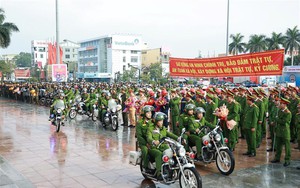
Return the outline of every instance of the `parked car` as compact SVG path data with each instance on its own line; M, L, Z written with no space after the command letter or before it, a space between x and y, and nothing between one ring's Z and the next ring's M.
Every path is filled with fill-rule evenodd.
M257 87L260 85L250 81L245 81L241 83L242 86L247 87Z

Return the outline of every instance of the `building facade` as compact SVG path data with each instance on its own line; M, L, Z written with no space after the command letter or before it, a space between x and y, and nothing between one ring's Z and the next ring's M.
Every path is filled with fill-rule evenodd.
M169 50L162 48L157 48L153 49L148 49L142 50L142 69L148 70L146 68L150 66L151 64L156 63L161 63L162 67L162 72L163 76L164 76L169 73L169 59L171 52L170 54Z
M39 66L43 68L46 66L48 57L48 45L49 41L45 40L33 40L31 43L32 62L32 67L39 67Z
M123 74L123 71L133 67L139 70L141 67L141 50L145 47L140 35L120 34L115 34L113 35L109 35L93 39L82 41L80 43L80 47L78 50L78 75L77 73L79 79L84 79L88 81L93 81L97 82L101 81L106 82L112 82L119 75Z
M66 39L62 42L61 41L60 46L63 52L63 54L62 58L63 64L65 64L67 65L68 73L68 77L70 81L73 81L76 77L76 73L78 69L78 50L80 46L79 44Z

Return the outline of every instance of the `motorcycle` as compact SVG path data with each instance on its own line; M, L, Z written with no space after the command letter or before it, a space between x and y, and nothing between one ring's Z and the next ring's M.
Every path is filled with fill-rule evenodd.
M206 135L202 137L202 141L203 145L202 150L202 159L205 164L210 163L216 161L216 164L219 171L224 175L229 175L234 171L235 165L235 160L233 154L226 145L227 142L228 144L228 139L223 137L222 130L222 129L219 125L220 120L218 120L216 127L212 130L211 131L209 127L205 126L204 126L199 130L205 133ZM191 149L192 153L197 153L196 148L197 147L192 147Z
M113 130L116 131L118 128L118 112L122 109L121 105L117 105L116 103L112 105L108 108L107 109L106 113L104 115L102 124L104 128L105 127L111 125Z
M62 122L64 121L63 112L64 109L63 108L59 108L55 110L54 114L51 115L51 121L54 126L56 126L56 132L59 132L60 131L60 127L65 124Z
M163 159L162 157L163 162L161 168L162 180L158 180L155 174L156 169L155 160L150 158L149 162L148 171L143 167L143 160L141 156L141 151L130 151L130 158L129 163L135 166L140 164L140 169L142 174L145 179L150 179L155 181L159 181L166 185L175 183L179 178L179 184L181 188L202 188L202 179L199 173L195 168L194 163L187 158L187 154L183 146L179 140L179 142L167 137L165 137L160 140L160 144L156 147L158 148L164 143L168 144L169 148L163 151ZM180 140L186 129L184 129L179 139ZM195 157L192 152L189 156L191 158Z
M45 106L49 107L50 106L53 104L54 100L54 98L53 93L47 93L46 96L46 100L45 98L46 102L45 100Z
M94 104L93 106L94 112L92 113L86 110L83 109L86 108L85 102L81 101L82 100L81 96L76 96L74 100L74 103L72 100L68 103L72 104L73 103L73 104L70 110L69 115L70 119L72 119L76 118L77 114L84 115L86 115L93 118L91 119L96 122L98 115L98 109L97 105Z

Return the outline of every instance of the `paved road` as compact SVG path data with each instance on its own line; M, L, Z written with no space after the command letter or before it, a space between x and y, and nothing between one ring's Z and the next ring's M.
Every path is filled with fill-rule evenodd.
M98 122L95 123L86 117L77 116L76 120L67 122L59 134L55 132L55 128L47 121L49 108L14 101L2 98L0 98L0 186L17 187L70 187L74 188L79 187L129 187L127 188L151 186L152 181L145 181L139 171L139 168L128 164L128 152L135 149L135 130L121 126L116 133L109 128L105 129L100 126ZM269 139L264 141L255 158L249 158L241 155L245 150L245 140L241 140L234 154L236 159L236 169L234 173L228 177L220 175L214 163L207 165L201 164L197 165L197 169L203 177L203 187L298 187L300 184L300 171L296 170L295 166L300 165L300 152L293 149L292 153L294 161L290 167L285 168L280 164L269 164L269 160L272 160L272 153L265 152ZM156 183L156 187L170 187ZM178 184L169 186L172 187L179 187Z

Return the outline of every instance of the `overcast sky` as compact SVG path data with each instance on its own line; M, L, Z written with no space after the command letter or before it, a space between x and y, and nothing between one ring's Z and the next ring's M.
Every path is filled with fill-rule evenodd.
M173 57L197 57L200 51L203 56L225 53L226 45L227 0L153 0L149 1L143 0L59 0L60 36L60 42L64 39L68 39L75 42L105 35L119 33L141 34L144 40L150 48L166 47L170 50ZM297 25L300 30L300 0L230 0L230 10L229 33L232 34L240 33L244 35L246 43L250 34L264 34L268 36L274 31L285 33L288 28L292 28ZM5 54L18 53L22 51L26 52L30 52L31 39L42 40L51 38L55 39L55 0L0 0L0 5L6 12L6 21L15 23L20 29L20 33L13 33L11 45L6 49L1 49L0 54Z

